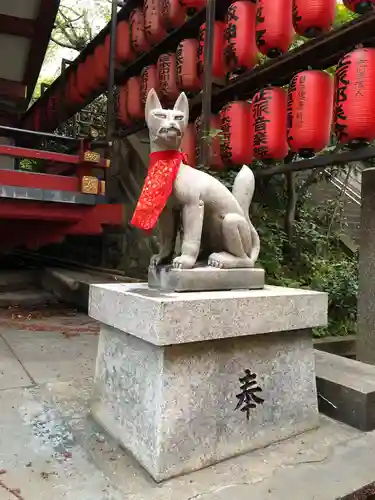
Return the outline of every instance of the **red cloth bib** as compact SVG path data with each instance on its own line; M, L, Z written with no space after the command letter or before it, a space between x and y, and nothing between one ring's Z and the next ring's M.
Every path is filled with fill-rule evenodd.
M156 225L160 215L165 207L169 197L172 193L174 181L178 173L179 168L182 161L186 162L186 157L182 152L175 150L169 150L165 151L155 152L150 154L150 160L148 172L144 185L130 224L145 231L151 231Z

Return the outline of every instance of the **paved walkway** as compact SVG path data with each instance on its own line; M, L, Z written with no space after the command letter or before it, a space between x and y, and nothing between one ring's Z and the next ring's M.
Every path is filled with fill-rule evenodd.
M97 344L98 325L83 315L67 311L47 311L31 314L15 309L0 313L0 500L239 500L332 500L375 480L375 433L365 434L322 417L320 429L253 453L233 459L190 475L156 485L132 458L118 448L115 443L102 434L88 416L89 402Z

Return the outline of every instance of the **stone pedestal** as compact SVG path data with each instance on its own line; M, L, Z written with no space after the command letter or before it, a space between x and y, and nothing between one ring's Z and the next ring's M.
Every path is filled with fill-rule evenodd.
M202 266L191 269L177 269L168 264L168 266L150 267L148 271L148 284L150 288L158 289L165 292L208 291L248 289L260 289L264 288L265 282L265 271L261 268L221 269L208 266Z
M327 324L327 296L322 293L266 286L263 290L195 293L163 293L138 284L113 284L91 286L89 315L102 322L97 361L92 408L93 417L138 460L156 481L203 468L211 464L311 429L318 425L318 416L311 328Z
M374 194L375 184L375 169L371 168L362 171L362 199L360 229L359 268L358 314L357 329L357 355L356 360L375 365L375 251L375 198Z

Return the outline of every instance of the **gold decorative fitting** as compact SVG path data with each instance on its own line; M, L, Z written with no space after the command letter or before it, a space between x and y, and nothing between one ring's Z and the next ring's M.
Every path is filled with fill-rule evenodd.
M85 151L84 154L84 162L96 163L100 163L100 154L96 152L92 151Z
M99 190L99 182L98 178L91 176L83 176L82 179L81 185L81 189L82 193L89 194L98 194Z
M111 161L110 159L106 159L105 162L106 167L109 168L111 165Z
M106 192L106 185L105 181L100 181L100 194L104 196Z

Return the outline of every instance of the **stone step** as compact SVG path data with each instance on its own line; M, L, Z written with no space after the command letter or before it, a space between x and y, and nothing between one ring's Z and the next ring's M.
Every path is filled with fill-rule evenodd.
M11 292L15 291L28 289L34 287L37 281L37 270L0 270L0 293L5 292Z
M28 309L46 305L56 303L56 298L51 294L47 292L36 289L30 289L28 290L12 291L0 293L0 309L17 307L24 308Z
M321 412L333 418L349 425L363 431L370 431L375 429L375 366L370 365L351 359L349 359L326 352L320 351L315 351L316 379L319 398L319 408Z
M83 272L59 268L45 268L41 274L40 279L40 283L43 289L54 296L61 301L74 306L86 312L88 311L89 295L90 284L117 283L128 283L137 282L137 280L125 276L91 272Z
M318 338L313 339L314 348L320 351L328 352L334 354L341 356L355 359L356 355L356 335L346 335L344 336L330 336Z

